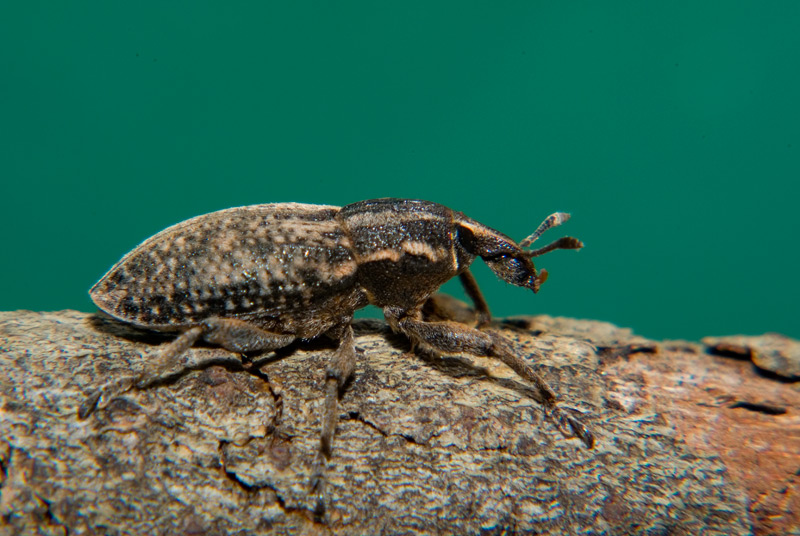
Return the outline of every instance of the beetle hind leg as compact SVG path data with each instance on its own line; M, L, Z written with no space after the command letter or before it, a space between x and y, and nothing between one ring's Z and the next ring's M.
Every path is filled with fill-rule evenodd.
M267 331L249 322L240 319L212 317L201 324L204 329L203 337L207 342L218 345L228 350L239 353L274 350L288 345L295 340L296 336L289 334L280 334Z
M266 331L255 325L239 319L212 317L195 326L188 328L172 341L161 347L154 362L137 375L127 376L113 380L92 392L79 407L78 414L79 418L86 418L100 405L115 398L132 389L145 389L159 383L172 376L190 368L185 357L188 350L201 338L233 352L267 351L277 349L288 345L296 338L292 335L278 334Z
M134 388L141 389L146 388L156 383L165 376L171 375L180 365L180 357L203 335L204 329L199 326L194 326L181 333L177 338L162 347L159 352L156 366L152 369L146 369L137 375L127 375L110 381L91 392L79 407L77 416L81 419L86 419L99 406L103 406L108 402Z
M184 358L186 351L201 338L210 343L239 354L249 352L274 350L289 345L296 338L292 335L279 334L266 331L255 325L240 319L213 317L203 321L200 325L189 328L162 349L155 364L144 371L137 379L136 388L146 388L160 381L164 378L185 370L188 365Z

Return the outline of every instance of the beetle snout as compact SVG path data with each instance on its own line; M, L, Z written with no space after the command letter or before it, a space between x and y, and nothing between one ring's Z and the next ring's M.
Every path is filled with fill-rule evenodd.
M503 280L516 286L530 288L537 292L540 282L540 277L537 273L532 261L528 257L521 255L517 256L505 254L495 257L484 259L486 263L495 274Z

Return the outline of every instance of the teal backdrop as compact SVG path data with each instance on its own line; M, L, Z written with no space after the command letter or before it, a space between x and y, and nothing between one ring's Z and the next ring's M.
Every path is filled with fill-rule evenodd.
M481 264L476 273L495 315L546 314L607 320L649 337L695 339L708 335L777 331L800 338L798 215L800 168L800 1L548 2L371 2L42 1L6 2L0 9L0 226L3 244L0 266L0 310L94 310L86 291L113 263L142 240L169 225L198 214L237 205L290 201L341 205L366 198L390 196L421 198L444 203L521 240L551 211L570 211L573 220L548 235L571 234L585 241L584 251L557 251L537 261L551 276L538 295L501 283Z

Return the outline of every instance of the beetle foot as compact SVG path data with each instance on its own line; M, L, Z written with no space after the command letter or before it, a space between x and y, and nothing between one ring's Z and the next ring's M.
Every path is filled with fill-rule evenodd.
M314 519L318 522L324 522L327 510L326 505L326 480L324 468L326 463L326 457L321 450L316 457L313 465L314 469L311 478L311 483L309 496L313 503L313 513Z
M555 420L555 424L564 437L570 438L575 437L579 438L585 445L588 449L592 449L595 444L595 439L593 434L589 428L584 425L581 421L564 413L558 408L554 406L551 410L551 414Z
M84 419L91 415L98 407L103 408L113 399L134 388L137 381L137 377L127 376L110 382L91 392L79 407L78 412L78 419Z
M133 383L132 388L139 390L144 390L166 381L173 375L168 374L158 375L144 373L132 378ZM177 372L173 372L173 374L177 374L182 371Z

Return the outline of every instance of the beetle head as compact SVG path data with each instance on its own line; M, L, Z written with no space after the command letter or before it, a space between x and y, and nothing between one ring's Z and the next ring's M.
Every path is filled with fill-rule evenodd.
M493 272L503 280L514 285L532 289L536 293L543 282L547 279L548 273L543 269L538 272L535 267L532 258L556 249L579 249L583 247L582 242L572 237L563 237L541 248L531 250L526 248L534 242L547 230L569 220L569 213L555 213L545 219L533 233L518 244L505 235L464 216L458 223L458 241L471 254L480 256Z

